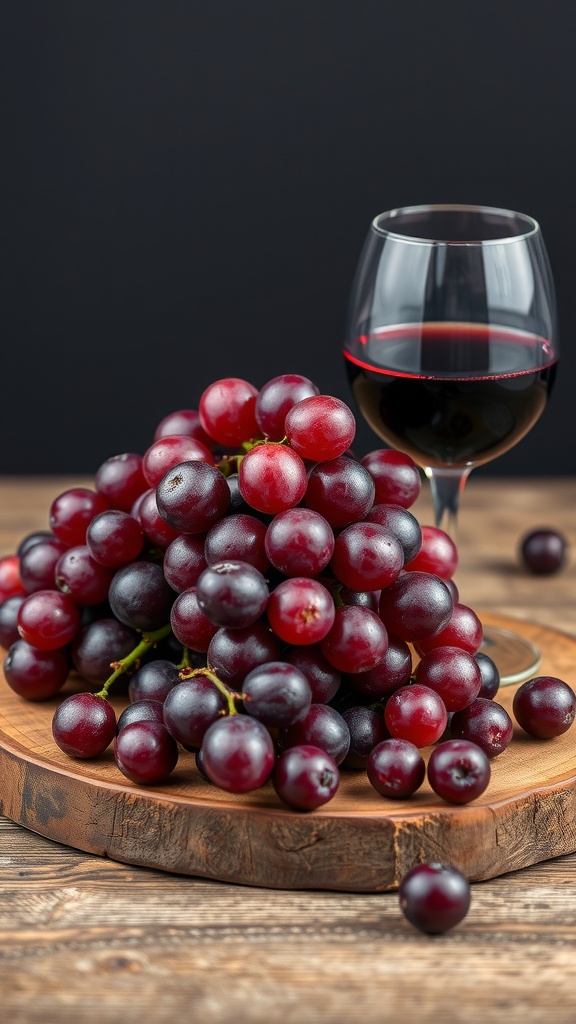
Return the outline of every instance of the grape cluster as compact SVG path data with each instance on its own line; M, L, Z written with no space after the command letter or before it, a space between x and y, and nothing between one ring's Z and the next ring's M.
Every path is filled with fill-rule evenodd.
M131 782L146 785L164 781L176 767L180 748L194 752L198 771L214 785L232 793L247 793L269 782L287 807L305 811L321 806L337 792L341 768L365 771L373 787L388 799L410 796L427 777L436 794L455 804L479 797L489 783L491 761L512 741L512 720L494 699L500 682L493 662L479 651L483 629L475 611L461 602L453 578L459 555L444 531L420 524L409 510L420 492L420 473L408 455L379 449L358 460L351 451L356 422L348 406L300 375L286 374L269 381L260 391L244 380L226 377L205 388L197 410L179 410L164 418L144 456L128 453L108 459L97 471L93 488L72 488L54 498L48 529L25 537L15 554L0 560L0 643L8 649L4 669L7 682L20 696L37 701L55 696L74 668L91 688L65 697L53 717L53 737L60 748L74 758L97 757L113 742L116 766ZM520 720L530 731L544 706L548 721L535 735L558 735L574 718L576 699L567 684L555 704L555 683L548 680L545 699L533 693L518 704ZM129 704L117 720L107 697L112 685L127 678ZM436 744L426 768L421 749Z

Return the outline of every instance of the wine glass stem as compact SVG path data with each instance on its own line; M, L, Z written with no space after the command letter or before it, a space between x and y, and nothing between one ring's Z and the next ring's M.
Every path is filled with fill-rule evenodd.
M425 472L430 482L434 508L436 526L444 530L456 542L457 518L460 496L470 472L470 468L445 469L425 467Z

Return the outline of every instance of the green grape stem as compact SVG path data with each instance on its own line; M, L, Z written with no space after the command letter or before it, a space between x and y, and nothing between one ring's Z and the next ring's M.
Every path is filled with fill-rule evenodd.
M179 675L181 680L185 680L193 678L197 676L203 676L209 679L223 695L227 702L229 715L238 714L235 704L235 700L243 699L243 695L231 691L209 668L199 668L197 669L185 668L180 671Z
M189 651L187 646L183 645L182 652L182 656L181 660L176 667L180 670L190 668L191 666Z
M136 662L163 638L170 634L171 630L170 624L167 625L155 631L143 634L142 639L136 647L127 655L122 659L116 662L111 663L111 666L114 670L110 677L105 682L101 690L94 695L107 700L109 689L120 675L121 675Z

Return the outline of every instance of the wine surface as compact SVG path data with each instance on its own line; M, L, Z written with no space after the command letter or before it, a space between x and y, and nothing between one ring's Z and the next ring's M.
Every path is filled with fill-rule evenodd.
M543 411L555 377L556 359L549 342L544 338L524 332L490 325L451 323L428 323L388 328L357 338L344 351L351 390L363 416L378 436L388 444L411 455L420 466L453 468L477 465L491 460L514 446L531 428Z

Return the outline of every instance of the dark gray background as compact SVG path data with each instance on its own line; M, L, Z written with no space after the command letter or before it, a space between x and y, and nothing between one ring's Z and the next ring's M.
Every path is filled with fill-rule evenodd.
M478 473L576 473L574 437L575 327L576 54L574 5L564 0L291 0L5 0L0 7L3 151L0 189L4 264L1 280L2 373L0 393L0 473L92 472L107 455L146 449L157 421L173 408L194 407L204 386L220 376L244 376L259 385L280 372L300 372L312 377L324 392L349 397L340 354L351 278L368 225L376 213L403 204L434 202L484 203L527 211L541 222L557 285L563 351L556 389L542 420L515 449ZM364 452L380 443L364 428L356 446Z

